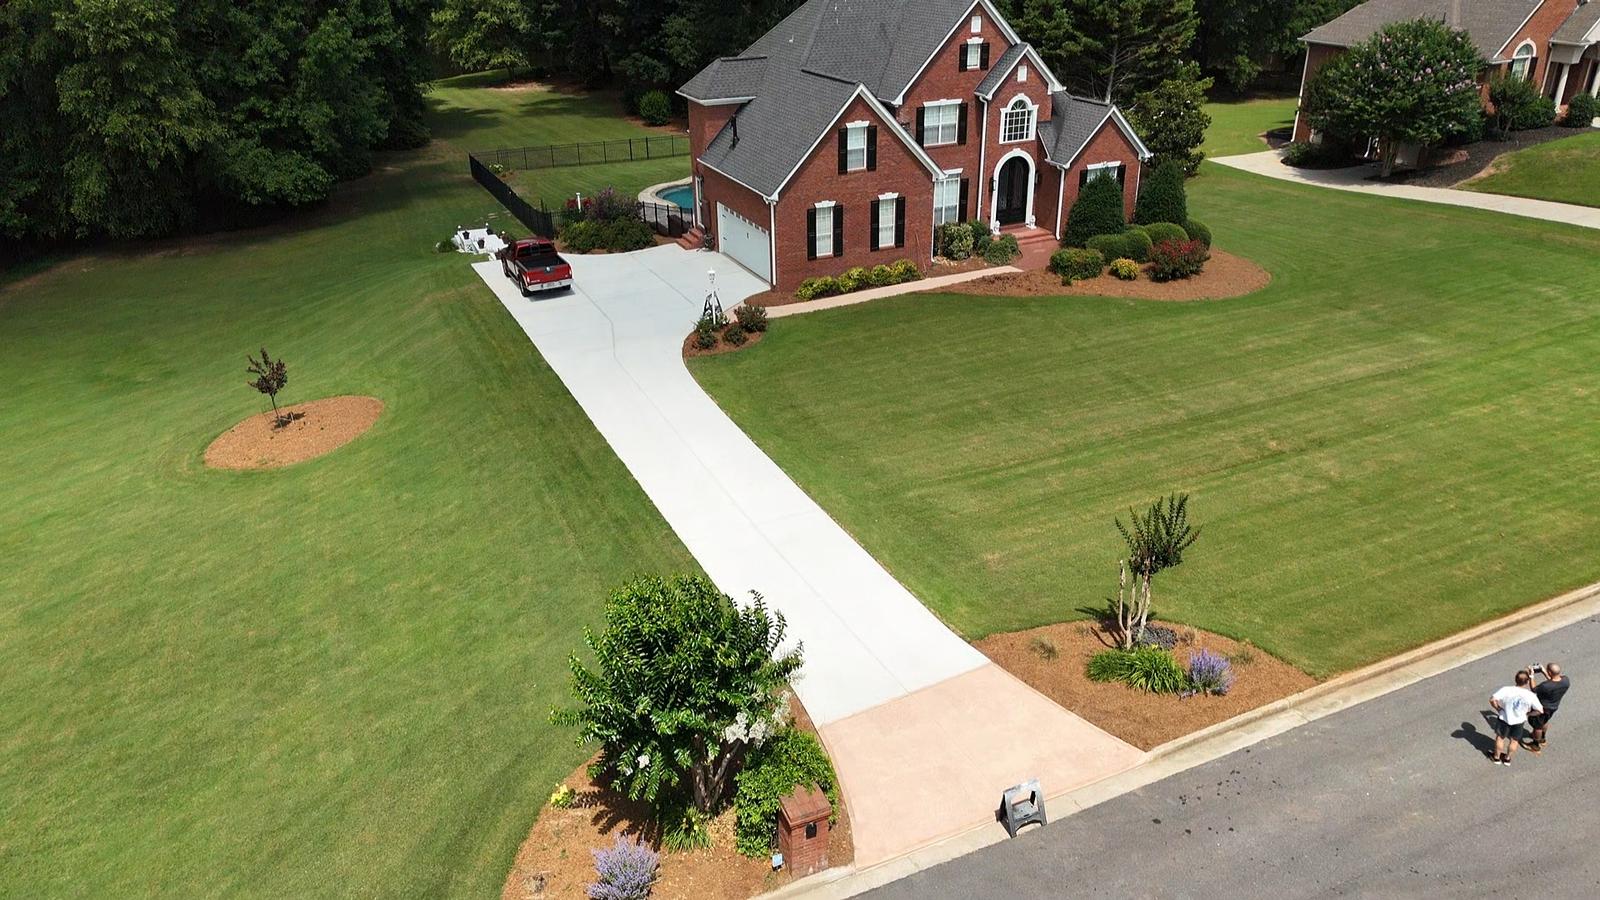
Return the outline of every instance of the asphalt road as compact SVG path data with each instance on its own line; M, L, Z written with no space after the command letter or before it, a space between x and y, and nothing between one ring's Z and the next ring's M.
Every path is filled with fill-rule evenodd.
M1323 719L963 858L938 866L864 895L879 900L902 898L1211 897L1243 898L1480 896L1600 898L1600 755L1600 617L1590 619ZM1519 750L1510 769L1490 764L1486 754L1492 743L1486 698L1524 664L1560 661L1573 681L1541 757Z

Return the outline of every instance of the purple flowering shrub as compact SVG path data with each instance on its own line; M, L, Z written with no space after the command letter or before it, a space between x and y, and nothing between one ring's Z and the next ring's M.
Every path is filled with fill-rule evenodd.
M593 850L598 880L587 887L587 896L593 900L647 900L658 874L659 855L636 840L618 834L611 848Z
M1234 678L1229 661L1225 657L1205 649L1197 649L1190 652L1188 670L1189 680L1195 692L1225 695L1231 688Z

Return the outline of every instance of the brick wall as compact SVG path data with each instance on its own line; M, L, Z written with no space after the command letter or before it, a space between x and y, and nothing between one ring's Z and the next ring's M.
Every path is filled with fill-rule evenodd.
M1547 94L1555 85L1545 82L1546 74L1551 71L1549 42L1554 33L1577 8L1577 0L1544 0L1527 22L1507 44L1502 54L1506 58L1511 59L1519 44L1529 39L1533 42L1537 59L1532 72L1533 83Z
M1046 166L1042 149L1037 139L1024 142L1001 143L1003 113L1006 107L1019 96L1025 96L1038 107L1037 120L1041 123L1049 120L1051 113L1048 85L1031 62L1025 59L1020 65L1027 65L1027 80L1019 83L1016 79L1015 68L1007 74L1006 80L996 92L992 102L987 107L987 142L984 148L984 164L980 211L973 214L974 218L991 219L992 203L1001 158L1020 148L1033 160L1035 171L1034 215L1041 225L1047 219L1041 193L1042 168Z
M691 154L696 159L702 154L709 143L716 136L739 107L731 104L707 106L689 100L688 107L689 131Z
M962 169L962 177L969 180L968 217L976 217L977 200L981 179L978 169L982 135L981 103L975 96L976 87L990 72L986 69L960 70L960 59L969 38L978 37L989 44L989 61L992 66L1006 51L1008 42L998 25L977 3L950 26L956 28L949 40L935 55L921 76L907 91L898 116L908 133L914 135L917 111L925 102L952 99L966 102L968 119L966 144L924 148L930 157L944 169ZM980 31L975 34L969 29L972 15L982 16Z
M764 229L769 227L770 214L768 204L758 193L701 164L696 157L693 168L694 173L703 179L702 190L703 198L702 221L704 231L718 241L716 204L721 203Z
M1303 108L1306 85L1325 64L1345 52L1344 48L1318 44L1308 45L1307 56L1300 92L1300 104ZM1297 112L1293 133L1293 140L1300 142L1310 141L1312 129L1302 109Z
M1070 216L1070 210L1078 195L1082 173L1091 165L1108 162L1122 162L1126 167L1124 186L1125 216L1131 220L1141 176L1141 163L1136 149L1114 121L1108 120L1089 142L1071 168L1066 171L1062 199L1062 227ZM1056 201L1052 195L1051 204Z

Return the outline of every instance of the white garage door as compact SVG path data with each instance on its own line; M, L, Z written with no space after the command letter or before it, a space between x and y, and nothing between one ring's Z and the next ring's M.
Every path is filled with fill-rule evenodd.
M719 250L731 257L765 281L771 283L770 258L770 244L768 232L722 204L717 203L717 233L719 237Z

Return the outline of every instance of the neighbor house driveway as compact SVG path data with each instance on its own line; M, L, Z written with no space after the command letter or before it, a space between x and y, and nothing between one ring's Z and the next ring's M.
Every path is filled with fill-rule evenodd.
M1377 171L1377 163L1332 170L1299 169L1282 164L1281 151L1271 150L1256 153L1215 158L1212 162L1240 170L1281 180L1367 194L1479 209L1589 228L1600 229L1600 209L1577 205L1447 188L1437 188L1371 180Z
M852 818L858 865L872 864L991 818L1004 787L1037 776L1052 794L1131 768L1142 753L1066 711L1003 671L947 628L870 556L743 433L700 388L682 363L681 346L700 314L712 267L726 308L766 287L722 255L664 246L633 254L572 257L576 288L571 294L523 299L493 261L473 266L526 333L709 576L726 592L742 599L755 589L788 618L791 636L804 642L805 666L795 687L835 760Z

